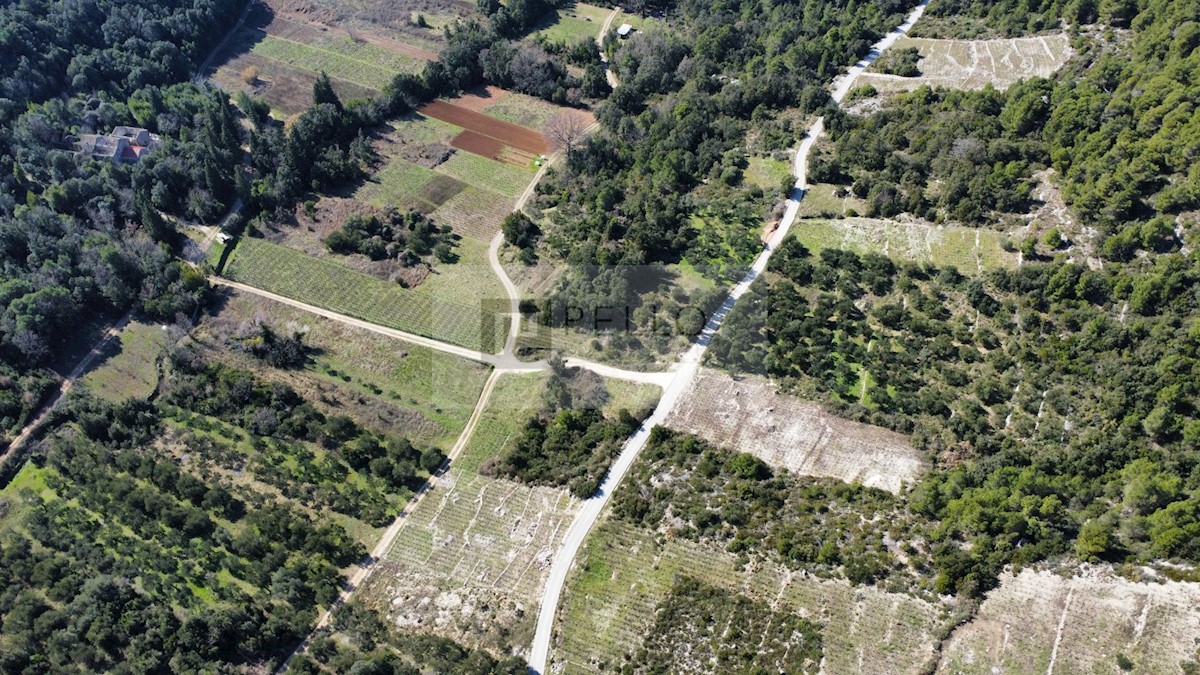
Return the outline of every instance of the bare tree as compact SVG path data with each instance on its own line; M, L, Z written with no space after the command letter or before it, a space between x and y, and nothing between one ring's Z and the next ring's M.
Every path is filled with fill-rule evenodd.
M554 148L565 152L569 157L582 138L587 129L580 116L567 111L562 111L555 115L547 124L543 132Z

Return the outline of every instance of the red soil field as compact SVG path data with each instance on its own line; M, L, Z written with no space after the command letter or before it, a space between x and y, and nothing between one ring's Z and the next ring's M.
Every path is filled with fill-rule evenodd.
M419 112L430 117L452 124L499 141L504 144L535 155L547 154L548 146L542 133L500 120L442 101L435 101L420 107Z
M503 141L469 130L465 130L451 140L451 145L457 148L492 159L498 160L505 147Z

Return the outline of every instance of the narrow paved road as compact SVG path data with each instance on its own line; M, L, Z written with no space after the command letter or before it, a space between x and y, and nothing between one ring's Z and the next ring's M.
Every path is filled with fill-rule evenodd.
M676 370L657 407L638 432L628 441L594 496L584 501L553 559L550 574L545 587L529 661L530 671L545 674L554 624L565 581L580 547L616 488L649 438L650 429L664 420L692 379L712 338L736 302L748 289L751 283L764 271L771 255L783 242L798 213L799 202L807 186L806 171L810 151L817 137L824 131L823 117L814 123L797 149L794 169L797 179L781 223L746 275L731 291L721 306L706 324L701 334L681 359L681 367ZM867 57L853 66L833 82L833 98L840 103L858 75L900 36L907 32L923 13L928 0L922 0L899 27L893 30L873 47Z

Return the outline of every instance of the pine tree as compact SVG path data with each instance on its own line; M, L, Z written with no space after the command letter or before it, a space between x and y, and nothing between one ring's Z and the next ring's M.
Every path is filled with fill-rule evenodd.
M323 70L319 75L313 86L313 99L314 105L331 104L339 110L342 110L342 104L333 88L328 76Z

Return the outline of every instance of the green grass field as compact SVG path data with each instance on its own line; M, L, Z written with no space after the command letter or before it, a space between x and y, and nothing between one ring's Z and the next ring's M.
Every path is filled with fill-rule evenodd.
M743 568L735 555L710 546L664 536L627 524L607 519L586 540L567 583L556 626L556 649L552 647L550 671L563 673L612 672L620 665L625 654L638 648L653 623L656 607L669 593L674 579L683 575L772 604L776 611L794 611L822 624L825 672L915 672L931 653L932 634L940 615L934 606L902 594L889 594L871 587L854 588L845 583L789 574L773 563Z
M573 7L557 10L542 20L535 34L544 37L553 42L572 43L582 39L594 40L599 34L600 28L612 10L583 3L576 3ZM614 23L613 28L620 24Z
M23 494L26 490L44 499L54 498L56 493L47 486L46 477L56 472L50 468L37 466L34 462L26 461L9 483L0 490L0 504L5 504L4 511L0 513L0 535L20 527L32 506L32 502L26 500Z
M485 115L538 131L542 131L549 121L565 109L547 101L515 92L510 93L482 111Z
M330 76L380 91L400 72L419 72L424 62L368 44L356 42L347 38L334 39L317 44L305 44L265 34L251 49L254 54L281 62L293 67L314 72L324 71Z
M492 191L513 199L520 195L528 185L535 172L529 169L495 161L469 152L457 151L446 161L436 167L436 171L446 174L476 187Z
M422 114L414 111L390 123L394 135L405 140L424 143L447 143L457 135L462 132L462 128Z
M368 179L355 193L355 198L380 207L400 204L413 195L437 175L433 171L399 158L392 158L387 164Z
M85 374L81 381L92 393L104 399L116 402L131 398L145 399L155 391L158 383L158 369L157 360L167 343L166 335L161 326L132 321L109 346L93 368Z
M746 182L759 187L769 194L781 191L785 177L794 182L790 164L786 161L763 156L756 155L748 158L748 165L744 172Z
M851 196L839 197L835 195L835 191L846 188L840 186L819 183L810 185L808 190L801 202L798 211L798 218L826 218L847 215L851 209L860 214L865 212L866 204L864 200Z
M513 200L493 192L472 186L469 186L433 211L432 216L435 222L449 224L457 234L488 243L499 230L505 217L512 211Z
M458 248L461 262L451 265L439 265L419 287L411 289L355 271L331 258L316 258L294 249L247 236L232 255L226 271L229 277L240 282L364 320L474 349L496 352L503 344L507 321L484 308L485 301L505 300L504 290L486 262L486 243L463 238ZM490 319L491 327L480 325Z
M940 226L915 223L906 223L856 217L836 220L806 219L797 220L791 229L792 234L814 253L826 248L839 248L853 250L861 253L872 252L884 254L896 260L933 263L938 266L953 266L966 275L977 275L984 270L1016 266L1016 255L1002 249L1004 234L989 230L951 226Z

